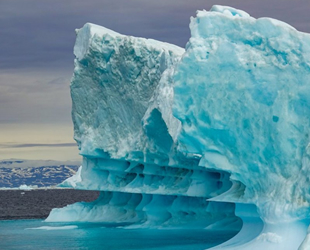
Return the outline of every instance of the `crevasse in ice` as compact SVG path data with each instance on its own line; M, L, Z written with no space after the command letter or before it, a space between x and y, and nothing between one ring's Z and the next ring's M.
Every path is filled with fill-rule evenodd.
M309 249L306 231L309 215L309 179L310 65L310 35L299 32L285 23L269 18L253 18L243 11L223 6L213 6L210 11L198 11L196 17L190 20L191 37L184 50L176 46L148 39L129 37L92 24L87 24L77 32L77 39L74 51L76 58L71 90L73 104L72 113L75 135L83 160L82 167L76 175L62 184L76 188L102 191L99 199L91 203L77 203L51 212L48 221L79 220L127 223L133 226L165 226L178 225L231 228L237 228L240 223L234 213L242 219L243 227L237 236L218 248L225 249L298 249Z

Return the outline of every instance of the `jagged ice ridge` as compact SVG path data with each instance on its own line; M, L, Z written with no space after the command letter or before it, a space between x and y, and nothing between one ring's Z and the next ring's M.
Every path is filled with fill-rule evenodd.
M154 40L125 36L93 24L87 24L78 31L74 51L76 58L71 87L74 133L84 162L77 174L62 184L76 188L102 191L100 198L92 203L78 203L52 211L46 221L101 221L126 224L131 227L172 226L186 226L227 229L240 227L240 220L235 214L243 220L243 226L238 235L218 248L225 249L310 249L306 229L309 223L309 179L310 163L309 159L310 85L310 35L296 30L287 24L270 18L253 18L243 11L223 6L213 6L210 11L198 11L196 17L190 19L191 38L184 49Z

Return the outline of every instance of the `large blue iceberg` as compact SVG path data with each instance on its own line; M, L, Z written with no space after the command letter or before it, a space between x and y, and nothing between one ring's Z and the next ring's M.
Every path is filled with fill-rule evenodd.
M310 249L310 236L306 236L310 215L310 138L310 35L298 31L287 24L270 18L253 18L243 11L223 6L213 6L210 11L198 11L196 17L190 20L191 37L185 49L153 40L126 36L93 24L86 24L78 31L74 51L76 58L71 90L73 104L72 111L75 138L84 161L77 174L65 181L62 185L82 189L102 191L100 197L92 203L77 203L61 209L53 209L46 221L100 221L125 224L129 227L152 227L185 226L209 228L236 229L242 228L238 235L217 249Z

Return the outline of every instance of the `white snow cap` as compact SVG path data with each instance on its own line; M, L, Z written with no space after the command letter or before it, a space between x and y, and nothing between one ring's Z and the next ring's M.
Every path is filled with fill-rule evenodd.
M237 9L233 8L233 7L217 5L213 5L211 9L210 8L210 12L217 12L222 13L228 16L245 17L250 17L250 15L244 11Z

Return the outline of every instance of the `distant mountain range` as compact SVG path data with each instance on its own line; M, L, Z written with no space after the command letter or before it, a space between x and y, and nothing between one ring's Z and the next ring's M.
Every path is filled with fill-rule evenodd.
M36 160L2 160L0 163L0 188L13 188L18 187L22 185L44 187L55 186L74 174L78 169L81 163L77 161L68 161L68 162Z

